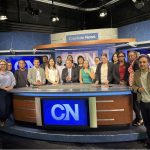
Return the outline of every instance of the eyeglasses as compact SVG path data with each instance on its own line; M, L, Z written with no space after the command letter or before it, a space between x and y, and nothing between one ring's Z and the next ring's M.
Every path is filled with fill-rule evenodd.
M124 56L117 56L120 57L126 57Z
M144 63L148 63L145 61L139 61L140 64Z
M0 65L4 65L3 66L7 64L0 64Z

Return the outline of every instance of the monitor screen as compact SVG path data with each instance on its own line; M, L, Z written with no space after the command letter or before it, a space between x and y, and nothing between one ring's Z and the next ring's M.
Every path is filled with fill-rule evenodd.
M48 125L52 125L69 126L88 126L88 106L88 100L82 99L58 99L60 100L52 99L42 99L42 108L43 120L43 124L47 126Z

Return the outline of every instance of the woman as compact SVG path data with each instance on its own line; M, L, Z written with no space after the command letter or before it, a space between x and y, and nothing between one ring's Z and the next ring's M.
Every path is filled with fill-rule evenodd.
M114 64L118 63L118 52L115 52L112 57L112 63Z
M80 69L80 78L79 76L80 83L93 83L93 79L95 78L94 75L94 71L89 68L89 62L86 60L84 60L83 67L84 68Z
M96 82L94 83L99 84L108 84L112 82L113 76L112 71L113 73L113 65L112 63L108 61L107 54L105 53L103 53L101 57L101 63L98 64L95 75L96 75Z
M84 57L80 55L81 56L78 56L77 60L78 66L76 67L80 70L83 66L84 61Z
M129 71L128 73L129 62L128 64L125 60L126 55L125 57L125 53L121 52L119 52L118 55L118 63L116 64L114 64L113 75L115 85L116 84L127 85L128 83Z
M9 91L12 90L16 83L15 78L12 72L7 70L7 62L5 60L1 60L0 63L0 125L2 128L5 124L5 122L10 115L11 113L11 93L10 95Z
M49 61L48 67L45 68L46 79L47 79L49 84L58 84L60 79L58 71L55 66L55 62L53 58L50 58Z
M77 59L77 67L76 67L78 72L78 76L80 73L80 69L82 69L83 68L84 58L83 56L79 55Z

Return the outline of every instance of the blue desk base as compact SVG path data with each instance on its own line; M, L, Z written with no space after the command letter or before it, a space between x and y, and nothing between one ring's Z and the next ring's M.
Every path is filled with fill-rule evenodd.
M124 129L116 131L84 131L80 132L70 131L53 131L40 129L36 129L27 127L23 127L15 125L14 126L2 128L0 128L0 131L2 131L6 133L23 137L39 140L52 141L63 142L67 142L86 143L101 143L114 142L133 141L139 140L146 139L146 135L145 128L144 126L136 127L131 127L128 129Z

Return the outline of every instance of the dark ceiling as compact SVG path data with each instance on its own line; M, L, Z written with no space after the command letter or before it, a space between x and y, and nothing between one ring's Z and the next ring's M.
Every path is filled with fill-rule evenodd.
M66 31L78 30L85 29L106 28L113 27L118 27L132 23L145 20L150 19L150 0L144 0L144 6L139 9L135 7L135 3L131 0L61 0L53 1L55 7L54 9L55 13L60 17L60 21L53 24L49 18L52 11L52 5L44 2L40 2L35 0L0 0L0 11L6 13L9 19L0 23L0 31L10 31L15 30L26 31L30 31L54 33ZM100 8L104 5L108 12L108 14L104 19L99 17ZM31 15L27 9L29 2L31 5L29 6L35 10L39 9L40 11L39 15ZM65 4L65 7L60 6L56 6L56 2L63 4ZM66 4L73 5L73 8L77 7L77 9L73 9L69 8ZM97 10L91 10L91 8L95 8ZM50 0L44 0L50 2ZM89 10L86 8L90 8ZM140 1L142 0L137 0Z

